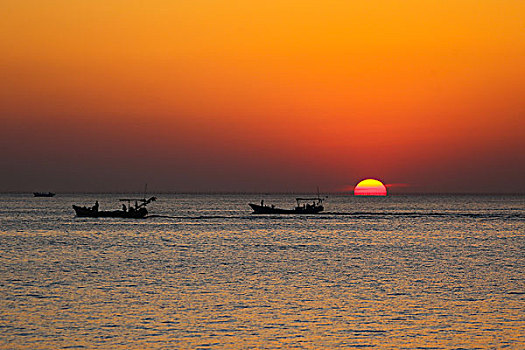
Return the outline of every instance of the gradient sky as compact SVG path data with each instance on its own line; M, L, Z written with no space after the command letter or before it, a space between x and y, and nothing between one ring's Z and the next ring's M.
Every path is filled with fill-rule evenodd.
M370 176L391 185L388 192L525 192L525 0L312 1L134 0L1 0L0 5L0 160L0 191L140 191L146 181L152 191L316 191L339 191Z

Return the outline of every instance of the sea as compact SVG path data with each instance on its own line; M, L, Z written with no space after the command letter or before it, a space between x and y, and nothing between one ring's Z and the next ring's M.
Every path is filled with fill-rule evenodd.
M394 195L383 197L357 197L349 195L327 195L324 213L317 215L253 215L248 202L293 208L296 194L155 194L159 198L148 206L151 215L144 219L76 218L72 204L91 206L98 200L101 210L119 209L121 194L59 194L52 198L35 198L30 194L0 194L0 349L346 349L525 349L525 195Z

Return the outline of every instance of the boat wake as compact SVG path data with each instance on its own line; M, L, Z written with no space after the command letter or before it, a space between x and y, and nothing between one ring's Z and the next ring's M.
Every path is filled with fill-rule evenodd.
M205 216L207 215L193 216L182 216L162 215L149 215L143 218L146 218L144 219L155 218L160 218L181 219L188 219L192 220L207 219L230 219L234 218L239 219L237 218L242 218L242 216L229 216L213 215Z
M459 219L463 218L468 219L513 219L520 220L525 219L525 214L519 213L470 213L432 212L326 212L316 214L304 215L257 214L239 215L198 215L194 216L190 215L147 215L144 219L153 219L158 218L182 220L212 220L216 219L229 220L235 219L254 220L287 220L287 221L300 219L305 220L313 219L334 220L343 217L368 220L403 218L455 218Z
M482 219L489 218L496 218L494 219L503 218L507 219L510 218L516 218L521 219L525 218L525 215L520 213L476 213L454 212L326 212L321 216L350 216L362 218L371 217L369 218L390 217L405 217L409 218L428 217L444 217L448 218L452 217L461 218L478 218Z

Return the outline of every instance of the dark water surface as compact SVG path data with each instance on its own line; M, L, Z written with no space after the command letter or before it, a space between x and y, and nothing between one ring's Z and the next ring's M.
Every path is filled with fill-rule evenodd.
M252 216L246 203L261 201L285 207L293 206L293 196L201 195L159 195L159 200L150 206L151 217L143 220L75 218L71 204L91 205L98 199L102 210L117 208L119 195L59 195L53 198L34 198L28 195L5 195L0 196L0 348L16 349L98 348L102 349L241 348L387 348L426 349L525 348L525 196L395 196L379 198L332 196L326 202L326 214L314 216Z

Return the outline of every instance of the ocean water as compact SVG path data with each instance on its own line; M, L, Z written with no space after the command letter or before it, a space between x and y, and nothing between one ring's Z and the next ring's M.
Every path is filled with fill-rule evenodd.
M75 218L71 204L90 205L99 200L101 210L117 208L119 195L58 195L53 198L34 198L27 194L2 194L0 198L0 348L13 349L221 349L320 349L335 348L446 349L525 348L525 196L394 196L375 198L331 195L325 202L326 214L304 216L252 215L247 203L264 201L283 207L293 207L294 195L158 195L158 200L149 206L151 217L141 220L102 218Z

